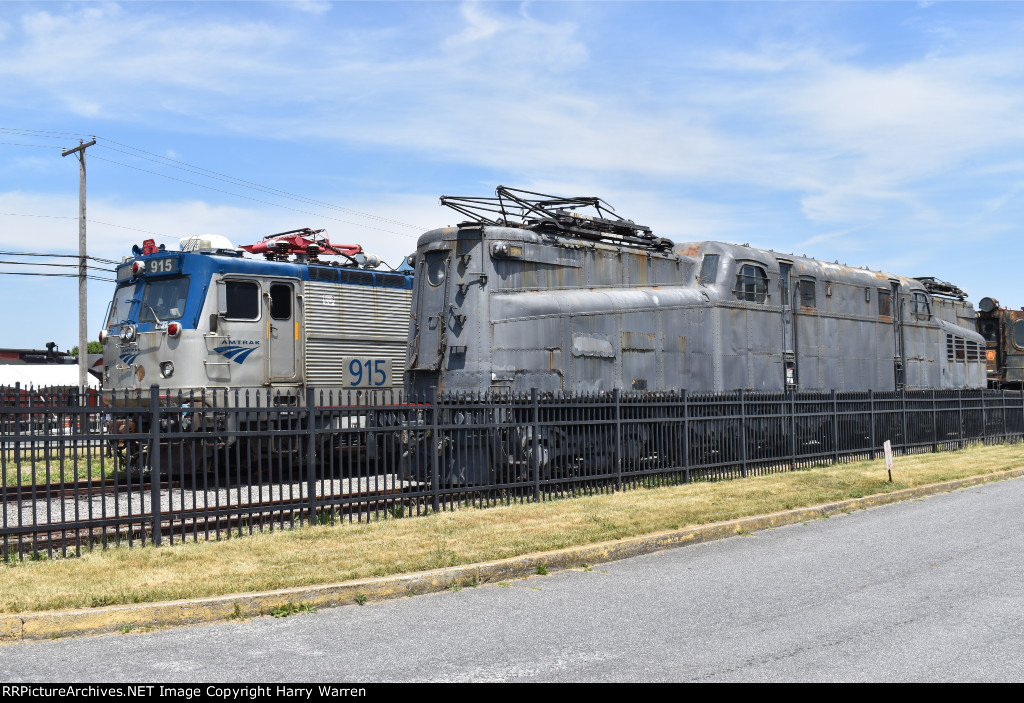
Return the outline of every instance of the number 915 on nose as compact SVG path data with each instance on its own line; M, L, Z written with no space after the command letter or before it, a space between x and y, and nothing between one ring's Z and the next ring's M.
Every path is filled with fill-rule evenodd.
M343 384L347 387L382 387L388 385L391 380L391 358L375 358L349 357L344 364Z

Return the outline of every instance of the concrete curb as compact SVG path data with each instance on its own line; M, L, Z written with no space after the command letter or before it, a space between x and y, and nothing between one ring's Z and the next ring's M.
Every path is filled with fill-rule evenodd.
M468 565L450 567L417 573L364 579L320 586L305 586L251 594L238 594L200 599L0 616L0 643L52 639L72 636L105 634L248 618L271 614L273 610L304 607L321 608L364 603L369 601L438 592L454 586L467 586L523 578L537 573L539 566L551 571L580 567L761 530L827 517L832 514L875 507L996 481L1023 477L1024 468L782 512L689 527L612 541Z

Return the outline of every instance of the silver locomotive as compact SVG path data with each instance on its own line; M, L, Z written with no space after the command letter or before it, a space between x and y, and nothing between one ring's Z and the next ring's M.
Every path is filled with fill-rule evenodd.
M442 202L470 216L462 225L429 231L418 240L407 385L412 392L599 392L612 390L718 392L742 389L772 391L787 389L850 391L985 388L985 340L975 330L974 311L961 292L928 279L919 280L741 245L714 242L674 243L616 215L598 198L559 198L499 187L495 198L442 198Z
M598 198L563 198L499 187L494 198L443 197L441 202L468 216L464 223L422 234L412 262L416 267L406 384L411 397L447 395L499 398L536 391L542 396L600 394L614 391L716 393L744 390L761 393L785 391L876 391L985 388L984 339L975 331L974 310L957 288L931 279L914 279L756 248L713 241L676 244L617 214ZM589 456L607 460L612 431L572 435L548 428L549 436L533 438L513 420L495 416L496 423L505 425L496 436L464 437L456 448L444 449L444 480L451 483L484 481L482 466L528 466L530 449L540 452L542 468L564 457ZM626 445L643 452L649 430L637 422L624 429ZM409 446L413 473L425 477L429 447ZM717 438L690 437L693 442L713 443ZM804 428L806 435L820 434L817 428Z

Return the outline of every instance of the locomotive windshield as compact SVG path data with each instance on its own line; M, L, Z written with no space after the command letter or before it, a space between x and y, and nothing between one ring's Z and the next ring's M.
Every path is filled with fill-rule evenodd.
M181 318L184 313L189 283L188 277L179 277L167 279L147 281L144 289L139 321L143 322L150 321L162 322Z
M122 323L128 320L132 303L136 301L137 295L138 283L125 283L118 286L115 291L107 323L108 328Z

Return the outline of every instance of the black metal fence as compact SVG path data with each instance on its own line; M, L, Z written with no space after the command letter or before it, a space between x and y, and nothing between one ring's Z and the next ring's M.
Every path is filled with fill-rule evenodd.
M100 399L67 391L42 392L0 387L0 474L3 490L0 554L9 559L75 555L98 546L160 544L221 538L312 523L385 519L467 505L483 506L650 485L758 475L879 455L886 439L897 454L961 447L968 443L1013 441L1024 437L1024 394L1002 391L859 393L601 394L578 396L518 395L403 399L399 394L285 392L161 394L155 385L149 392L123 393Z

